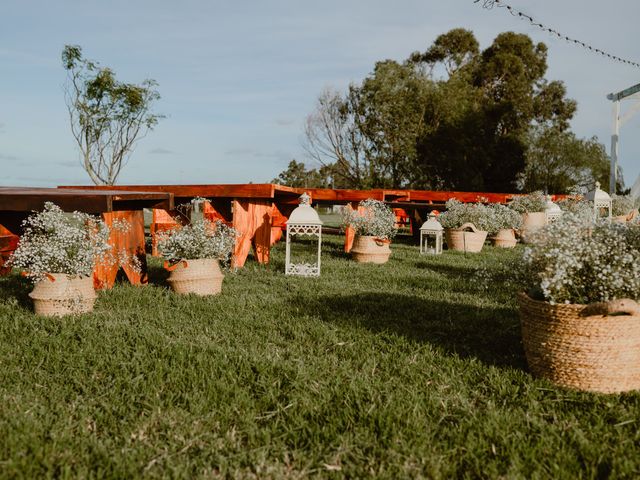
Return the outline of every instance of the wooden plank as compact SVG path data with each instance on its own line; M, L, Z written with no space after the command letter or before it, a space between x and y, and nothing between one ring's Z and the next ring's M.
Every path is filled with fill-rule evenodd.
M257 261L265 264L269 262L271 235L271 227L272 205L271 201L252 199L233 199L233 227L239 233L234 250L232 262L232 267L237 268L242 267L246 261L249 252L253 245L255 257Z
M111 211L115 208L122 210L138 209L160 205L168 208L172 207L173 197L168 193L128 191L123 192L111 189L98 191L94 190L65 189L30 187L0 187L0 210L11 211L25 211L42 210L46 202L53 202L65 211L79 210L86 213L101 213Z
M104 221L111 228L115 220L129 222L129 228L126 232L113 228L110 234L109 242L113 247L113 252L119 261L121 254L136 257L140 265L140 271L136 271L130 263L117 261L109 265L97 265L94 270L94 287L99 288L112 288L118 272L121 267L132 284L137 285L148 283L144 233L144 215L142 210L130 211L107 212L103 214Z
M270 199L274 198L276 187L274 184L217 184L173 185L162 184L164 185L118 185L116 188L120 191L132 191L155 192L173 193L176 197L187 199L198 197L257 198ZM108 190L115 187L99 186L59 186L58 189ZM290 187L282 187L278 186L278 191L283 192L296 191Z

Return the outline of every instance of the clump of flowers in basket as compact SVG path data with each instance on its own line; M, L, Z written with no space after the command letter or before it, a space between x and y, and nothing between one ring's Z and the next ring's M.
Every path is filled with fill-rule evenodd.
M237 231L220 221L214 223L204 218L199 218L190 224L170 230L158 233L158 249L166 260L165 268L171 272L168 281L174 291L181 293L194 293L200 295L214 295L220 293L224 276L220 268L220 262L228 263L235 244Z
M585 223L583 218L567 213L559 220L536 233L535 244L525 250L523 261L524 292L519 295L523 341L528 362L533 373L564 386L602 392L617 392L640 388L640 307L636 302L640 295L640 230L623 224L605 222Z
M30 295L34 302L35 313L44 315L55 316L87 312L92 310L96 299L92 276L96 264L107 264L116 261L109 241L110 229L103 221L88 214L79 212L65 213L55 204L47 201L43 211L32 214L22 223L23 231L16 250L8 260L11 266L22 270L24 275L34 281L34 288Z
M541 191L536 191L529 194L515 196L511 201L508 206L515 211L522 215L522 224L520 232L523 242L529 242L529 236L534 232L546 224L546 218L545 209L547 200L545 194Z
M439 215L438 219L440 223L445 229L445 240L449 249L457 251L474 252L476 253L481 251L489 231L494 229L494 214L491 208L481 203L463 203L456 199L451 199L446 202L446 211Z
M353 246L351 250L352 257L358 262L383 263L387 262L391 252L389 245L397 233L396 219L392 209L382 202L374 199L367 199L360 202L356 211L348 208L343 208L342 225L344 230L351 229L355 230L355 236Z
M515 230L520 228L522 224L522 215L507 206L500 204L491 204L486 206L491 212L492 216L490 221L488 230L492 241L495 246L503 248L513 248L516 244Z

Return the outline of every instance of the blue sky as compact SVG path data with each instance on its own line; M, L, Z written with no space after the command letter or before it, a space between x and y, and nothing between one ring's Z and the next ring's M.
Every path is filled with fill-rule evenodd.
M118 183L265 183L279 174L292 158L309 162L302 147L303 124L321 90L328 86L343 90L352 82L360 82L373 68L376 61L389 58L402 61L414 50L424 51L438 35L458 26L473 30L484 49L498 33L510 30L527 34L549 46L547 79L564 80L570 97L578 100L578 112L571 126L580 137L598 136L609 150L613 107L605 96L640 82L640 69L619 64L552 37L500 9L486 10L471 0L423 1L353 0L310 2L296 0L231 1L159 0L59 1L1 0L0 19L0 185L43 186L89 183L69 128L63 92L65 74L59 56L65 44L81 44L85 56L113 69L121 81L137 83L148 77L157 80L162 97L155 110L167 116L149 136L140 141ZM618 56L640 62L637 23L640 13L639 0L600 1L586 0L512 0L507 3L530 14L540 22ZM629 187L640 172L640 112L621 129L620 160ZM623 101L623 113L632 105Z

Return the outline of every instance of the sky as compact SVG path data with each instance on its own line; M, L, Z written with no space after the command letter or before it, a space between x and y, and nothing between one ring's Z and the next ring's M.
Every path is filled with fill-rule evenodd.
M609 153L612 124L612 104L605 95L640 83L640 69L618 63L561 40L508 13L504 8L486 9L471 0L327 0L320 2L293 0L182 0L73 1L2 0L0 11L0 186L55 186L65 184L90 184L69 126L63 88L66 76L59 57L66 44L80 45L85 56L113 69L121 82L138 83L147 78L156 79L161 97L153 111L167 116L139 143L119 178L120 184L265 183L276 177L293 158L315 167L303 150L303 125L321 91L328 86L345 92L350 82L360 83L372 71L376 61L388 59L402 61L415 51L425 51L439 35L459 26L473 31L483 49L503 30L524 33L549 46L547 79L564 81L569 97L579 102L571 128L580 137L597 136ZM640 16L639 0L502 0L549 27L622 58L640 63L637 21ZM619 160L629 187L640 173L640 112L620 129ZM633 107L634 100L622 101L622 115Z

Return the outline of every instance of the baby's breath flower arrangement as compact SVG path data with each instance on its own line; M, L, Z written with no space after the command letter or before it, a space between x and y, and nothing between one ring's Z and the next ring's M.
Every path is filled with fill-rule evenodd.
M535 233L537 241L525 250L523 259L526 272L525 278L529 278L528 293L534 298L543 299L552 303L586 304L624 298L637 300L640 296L640 229L623 224L604 222L588 224L579 216L567 213L559 221L552 223Z
M191 224L182 227L158 233L158 249L167 260L171 261L205 259L217 259L223 262L229 261L238 232L220 221L214 223L201 217Z
M521 214L528 213L544 212L546 204L546 195L541 191L536 191L529 194L515 196L509 204L509 207Z
M456 229L460 228L466 223L472 223L477 228L482 231L491 231L495 230L495 221L493 209L481 203L463 203L456 199L451 199L446 202L446 211L439 215L438 220L444 228Z
M342 217L343 228L349 227L354 228L357 234L363 236L373 236L379 239L386 240L391 240L397 233L395 216L391 208L381 201L370 199L365 199L358 204L362 211L343 209L343 219Z
M490 222L490 228L487 229L490 234L494 234L501 230L519 229L522 224L522 216L514 210L502 204L490 204L485 207L491 212L492 217Z
M32 214L23 223L23 232L16 250L9 259L9 264L13 267L23 270L26 276L35 281L42 280L47 274L58 273L82 277L91 277L95 264L112 262L112 248L108 241L110 230L103 221L85 213L78 212L66 213L53 203L47 201L43 211Z

